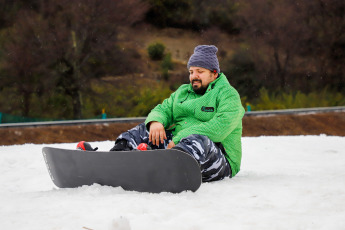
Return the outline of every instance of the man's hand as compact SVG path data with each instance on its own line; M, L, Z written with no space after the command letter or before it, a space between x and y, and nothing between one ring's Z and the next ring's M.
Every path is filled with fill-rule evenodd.
M174 147L175 145L176 144L172 141L168 144L167 149L170 149Z
M166 134L164 127L160 122L152 121L150 124L149 141L152 142L153 145L159 145L159 142L164 143L164 139L167 139Z

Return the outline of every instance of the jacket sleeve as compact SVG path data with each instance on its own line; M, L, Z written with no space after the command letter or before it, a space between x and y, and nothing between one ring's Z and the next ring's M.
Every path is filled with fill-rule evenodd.
M175 93L172 93L170 97L164 100L162 103L157 105L149 114L146 119L145 122L146 127L148 128L150 127L147 127L148 124L153 121L157 121L163 124L164 128L168 128L171 125L173 116L172 117L173 111L173 104L175 96Z
M207 135L213 142L222 142L239 124L242 120L244 113L244 109L242 106L239 94L233 89L228 89L218 94L220 98L218 103L217 112L212 119L206 122L181 130L173 139L174 143L176 144L183 138L193 134Z

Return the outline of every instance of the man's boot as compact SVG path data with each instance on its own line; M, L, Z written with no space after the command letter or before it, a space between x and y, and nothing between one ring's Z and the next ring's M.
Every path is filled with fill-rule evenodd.
M110 148L110 151L129 151L133 150L129 147L128 142L128 141L124 139L120 139L116 141L114 146L111 150Z

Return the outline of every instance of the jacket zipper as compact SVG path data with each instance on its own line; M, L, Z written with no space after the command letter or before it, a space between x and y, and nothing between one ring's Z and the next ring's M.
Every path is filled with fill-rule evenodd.
M181 104L186 101L191 91L189 90L188 89L188 93L186 97L183 101L180 102Z

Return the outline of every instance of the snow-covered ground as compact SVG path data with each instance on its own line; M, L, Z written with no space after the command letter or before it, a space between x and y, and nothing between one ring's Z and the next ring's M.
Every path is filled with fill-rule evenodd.
M243 152L242 169L236 177L218 182L202 184L197 192L185 192L178 194L163 193L153 194L123 191L123 189L97 185L83 187L72 189L59 189L54 186L48 174L41 151L43 146L52 146L64 148L75 148L76 143L69 144L0 146L0 229L75 229L113 230L118 229L170 229L174 230L181 229L289 229L345 229L345 137L322 136L292 136L243 138ZM91 143L104 151L113 146L111 141Z

